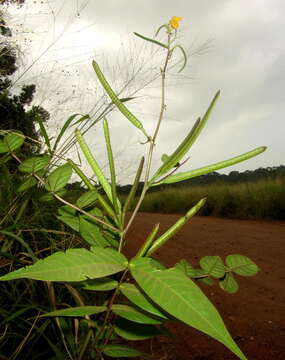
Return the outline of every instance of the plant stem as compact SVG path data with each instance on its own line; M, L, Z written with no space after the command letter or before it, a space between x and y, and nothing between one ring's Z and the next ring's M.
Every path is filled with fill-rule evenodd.
M159 118L156 127L154 134L151 140L150 139L150 144L147 157L147 161L145 177L144 184L140 197L132 214L130 219L127 224L121 237L124 238L132 223L139 209L147 191L150 186L149 182L148 184L153 154L155 143L160 127L166 107L165 100L165 81L167 65L168 65L171 54L170 45L171 38L171 34L168 34L168 44L167 53L164 64L163 68L161 70L161 105Z

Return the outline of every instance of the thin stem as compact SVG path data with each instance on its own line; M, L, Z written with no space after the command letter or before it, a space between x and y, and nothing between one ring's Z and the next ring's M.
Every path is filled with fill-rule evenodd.
M163 117L166 108L165 99L165 81L167 65L168 65L171 54L170 44L171 40L171 35L169 32L168 37L168 44L167 53L164 65L161 71L161 106L159 118L156 127L154 134L151 140L150 139L150 144L147 157L147 161L145 177L144 185L139 199L129 221L126 226L122 235L122 238L124 238L132 223L139 209L147 191L150 186L149 182L148 184L153 154L155 143Z

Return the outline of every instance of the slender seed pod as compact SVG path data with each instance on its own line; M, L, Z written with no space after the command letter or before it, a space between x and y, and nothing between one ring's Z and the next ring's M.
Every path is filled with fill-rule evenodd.
M184 61L182 66L179 70L178 72L180 72L185 68L187 61L187 56L185 51L181 45L175 45L171 50L171 54L175 48L179 48L181 51L183 55Z
M115 104L120 111L131 123L142 131L147 138L149 138L142 124L128 109L120 100L110 86L105 77L101 71L97 62L93 61L92 64L96 74L98 78L102 85L114 104Z
M109 127L106 118L104 118L103 123L104 133L107 151L109 163L110 172L111 180L111 189L112 193L113 205L115 210L118 215L120 214L121 205L118 196L117 198L116 183L116 178L114 161L112 149L111 145Z
M136 256L137 257L142 257L145 255L152 245L154 241L156 235L159 229L160 225L158 222L148 236L146 240L141 248L138 252Z
M81 149L85 157L95 174L98 180L108 197L111 202L112 202L112 194L111 187L105 177L102 171L97 162L93 156L89 148L79 130L76 130L75 133L76 138Z
M258 148L233 158L204 167L190 171L177 174L167 177L162 181L151 185L154 186L162 184L168 184L186 180L218 170L227 167L231 166L238 163L249 159L260 154L266 150L266 147L258 147Z
M193 142L192 140L196 130L200 122L200 118L198 118L194 125L187 136L184 139L178 147L171 155L162 157L163 164L162 165L153 176L152 180L166 173L174 167L182 158L189 150Z
M158 249L171 238L174 234L178 232L185 223L199 211L201 207L205 204L207 198L203 198L193 207L186 213L186 215L181 218L172 226L162 235L157 239L146 253L146 256L149 256Z
M136 174L134 182L126 200L123 208L123 212L124 214L128 211L129 207L131 204L137 190L138 185L140 180L144 164L144 157L142 157Z
M86 186L87 186L89 190L94 190L95 188L84 173L80 170L78 166L70 159L68 159L68 161L72 167L73 169L77 174L83 181Z
M168 45L162 43L158 41L151 38L146 37L138 33L134 32L135 35L145 40L156 44L164 48L168 49ZM155 37L157 35L156 33Z

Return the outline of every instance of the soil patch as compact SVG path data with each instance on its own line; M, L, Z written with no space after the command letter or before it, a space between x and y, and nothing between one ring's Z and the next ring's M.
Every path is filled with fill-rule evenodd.
M162 248L155 253L155 257L168 266L172 266L182 258L188 259L194 266L198 264L199 258L206 255L219 255L225 259L226 255L239 253L249 257L262 269L256 276L247 278L237 277L240 288L236 294L226 294L216 285L211 286L201 285L202 289L216 306L234 339L250 360L285 360L285 226L285 222L269 221L235 220L196 216L185 225L183 229ZM173 338L169 339L162 337L152 342L152 351L155 359L180 360L190 359L199 360L232 360L237 359L223 345L191 328L180 324L170 324L169 328L173 334ZM134 255L156 223L160 223L160 232L164 231L179 218L179 215L170 215L146 213L139 213L128 235L127 254ZM142 342L139 346L145 346Z

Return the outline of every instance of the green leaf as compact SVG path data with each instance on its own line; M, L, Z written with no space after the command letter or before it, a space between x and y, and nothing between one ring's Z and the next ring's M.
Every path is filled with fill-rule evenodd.
M232 339L223 322L223 321L215 307L196 284L179 270L174 268L163 270L154 269L150 264L149 259L145 258L139 258L131 261L130 268L132 274L139 285L151 299L172 316L185 323L209 335L222 343L241 359L247 359Z
M266 147L260 147L253 150L243 154L215 164L186 172L180 173L166 177L164 180L156 182L150 186L158 186L156 185L175 183L186 180L218 170L224 168L228 167L243 161L247 160L260 154L266 150Z
M125 319L118 319L115 323L115 327L114 329L116 333L116 334L125 339L135 341L148 339L158 335L161 335L162 333L158 328L153 325L141 324L136 323Z
M206 284L204 285L208 285L210 286L214 284L214 282L212 278L208 277L203 277L205 278L200 278L196 279L197 281L198 282Z
M224 278L220 279L219 284L221 288L225 291L229 293L235 293L238 291L239 287L239 286L232 273L229 272L225 274Z
M186 275L191 278L195 278L196 276L196 271L188 261L184 259L180 260L176 265L175 263L175 268L179 269L180 270Z
M58 219L70 227L74 230L78 232L79 232L79 218L76 216L63 215L61 216L57 216L57 220Z
M35 263L34 265L28 266L12 272L4 276L0 277L0 280L3 281L24 278L49 281L58 281L63 282L68 281L82 281L88 279L104 277L124 270L126 268L128 261L123 255L111 249L104 249L97 247L93 247L91 252L85 249L70 249L65 252L57 252L46 258Z
M61 206L58 210L59 215L66 216L66 215L71 216L75 215L77 210L72 207L68 205L63 205L65 206Z
M143 353L139 351L128 347L129 346L121 345L114 345L110 344L105 346L102 351L104 354L110 357L117 358L117 359L123 357L136 357L145 355Z
M245 256L237 254L233 255L228 255L226 258L226 264L230 270L239 275L244 276L250 276L254 275L260 270L259 268L252 260Z
M0 141L0 153L3 153L10 152L14 151L20 147L21 147L25 140L25 136L20 132L14 132L6 135L3 140L1 138Z
M167 318L152 301L152 300L147 297L140 289L133 284L129 283L122 283L119 288L123 295L127 297L127 299L143 310L149 313L162 318L167 320Z
M82 236L84 239L86 241L91 245L106 247L110 245L108 241L104 238L98 226L92 222L88 221L84 216L80 215L79 218L79 231Z
M98 198L98 194L97 190L90 190L82 195L77 199L76 204L79 208L84 208L92 205L96 202Z
M55 170L47 177L45 185L46 190L50 191L55 192L63 188L68 182L69 181L72 174L72 168L70 164L66 163Z
M159 324L162 322L158 320L150 317L146 315L137 309L131 306L122 304L114 304L112 307L112 311L117 315L128 320L138 323L143 324Z
M72 307L47 313L46 312L43 316L42 314L41 317L48 317L52 316L61 317L61 316L66 317L64 316L71 317L83 317L87 315L92 315L103 312L107 310L107 306L81 306L79 307Z
M47 155L42 155L44 156L38 156L26 159L20 164L18 168L21 172L34 173L45 168L48 165L51 158Z
M23 181L21 185L17 188L17 192L22 192L36 185L38 181L35 177L31 176L30 176L24 181Z
M225 275L226 269L225 265L223 263L222 259L218 256L205 256L200 259L200 265L203 270L205 270L206 274L207 274L216 278L221 278Z
M83 283L81 287L85 290L96 291L107 291L115 289L117 287L118 283L117 281L111 278L106 277L104 278L100 278L92 280L89 280Z

